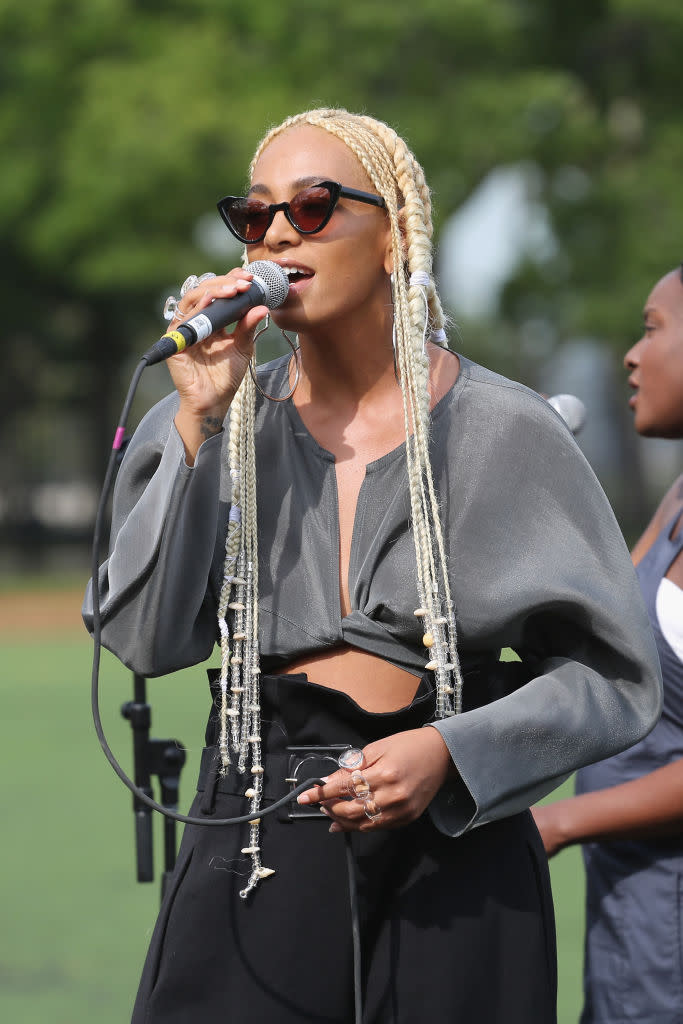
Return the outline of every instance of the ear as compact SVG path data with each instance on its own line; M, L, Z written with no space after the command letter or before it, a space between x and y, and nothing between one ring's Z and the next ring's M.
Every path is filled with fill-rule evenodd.
M388 217L387 220L387 234L384 263L384 267L387 274L393 273L395 269L391 232ZM404 262L407 257L407 247L405 223L405 207L402 207L398 212L399 229L401 234L403 255Z

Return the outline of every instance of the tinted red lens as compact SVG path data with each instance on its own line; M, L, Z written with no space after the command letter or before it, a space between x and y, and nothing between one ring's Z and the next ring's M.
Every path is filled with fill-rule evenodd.
M232 203L228 210L228 216L231 224L238 235L245 241L258 240L265 234L269 223L269 206L257 199L245 198Z
M314 186L305 189L296 194L290 202L290 211L292 219L299 229L306 232L313 232L321 226L329 214L332 201L332 197L327 187Z

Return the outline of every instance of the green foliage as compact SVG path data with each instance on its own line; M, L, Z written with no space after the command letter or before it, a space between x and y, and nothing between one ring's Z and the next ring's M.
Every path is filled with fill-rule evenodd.
M316 105L341 105L382 116L405 135L424 165L434 191L436 232L494 166L521 163L536 168L537 201L546 206L558 245L554 257L522 265L507 286L498 315L486 327L486 355L505 371L505 352L518 348L529 319L544 319L557 344L578 331L604 337L622 350L636 332L641 305L653 282L680 258L683 204L678 178L683 146L679 125L683 8L677 0L581 0L569 5L537 0L422 0L380 0L343 6L328 0L301 0L295 10L271 0L249 5L209 0L0 0L0 140L4 159L0 184L0 243L11 256L0 282L0 305L4 313L6 370L0 390L3 426L18 431L37 410L78 408L92 467L116 413L130 359L160 333L159 309L164 296L189 273L236 258L209 252L199 222L217 227L216 198L243 185L249 158L262 131L293 111ZM466 324L467 350L476 356L480 328Z

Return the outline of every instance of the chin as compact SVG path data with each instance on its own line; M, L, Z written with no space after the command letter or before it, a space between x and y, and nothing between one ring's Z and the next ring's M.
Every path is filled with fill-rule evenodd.
M651 438L668 439L674 440L683 438L683 423L677 423L647 420L635 418L634 425L635 429L640 436Z

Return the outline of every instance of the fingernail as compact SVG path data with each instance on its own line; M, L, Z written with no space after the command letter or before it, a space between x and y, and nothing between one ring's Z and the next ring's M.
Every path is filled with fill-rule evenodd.
M333 822L330 827L328 831L330 832L328 833L337 833L341 831L342 831L341 827L338 823L334 822Z
M300 804L308 804L311 802L309 796L305 793L298 796L297 801Z

